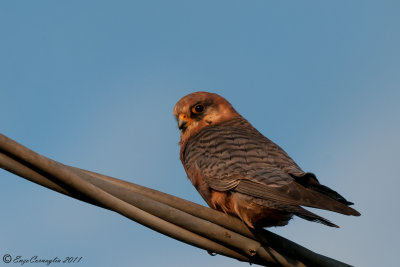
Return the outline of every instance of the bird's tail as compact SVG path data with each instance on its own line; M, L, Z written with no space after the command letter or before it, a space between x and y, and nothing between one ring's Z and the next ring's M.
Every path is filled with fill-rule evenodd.
M293 211L294 214L299 217L305 219L309 221L317 222L331 227L340 228L337 225L324 218L305 209L301 207L296 207L295 211Z
M320 196L320 202L316 205L306 205L311 207L327 209L347 215L360 216L360 213L356 210L350 207L349 206L354 204L348 201L341 195L328 187L321 184L319 182L313 173L307 173L303 176L293 176L297 182L309 190L310 193L315 195L316 194ZM330 200L336 200L333 202Z

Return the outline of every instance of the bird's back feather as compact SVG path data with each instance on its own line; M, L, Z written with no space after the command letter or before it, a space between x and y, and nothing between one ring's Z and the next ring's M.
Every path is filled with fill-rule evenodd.
M333 226L329 221L300 207L306 206L329 210L348 215L360 215L357 211L347 206L351 204L336 192L329 188L320 184L313 174L304 172L288 155L284 150L260 133L242 117L238 117L231 120L204 128L191 138L181 151L181 158L186 170L195 168L200 174L210 189L223 192L228 191L244 194L255 198L261 201L265 201L266 205L276 204L273 208L290 212L308 220L317 221Z

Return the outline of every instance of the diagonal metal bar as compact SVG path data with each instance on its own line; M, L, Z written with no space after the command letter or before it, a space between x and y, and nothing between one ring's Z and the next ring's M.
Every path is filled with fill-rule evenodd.
M192 245L230 257L266 266L350 266L343 263L315 253L290 241L263 229L259 230L250 230L238 219L194 203L154 190L104 175L64 165L36 153L0 134L0 167L43 186L56 191L95 205L115 211L152 229Z

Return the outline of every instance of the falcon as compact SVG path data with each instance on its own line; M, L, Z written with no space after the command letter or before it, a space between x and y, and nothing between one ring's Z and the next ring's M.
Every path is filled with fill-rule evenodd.
M215 93L203 92L196 92L185 96L176 103L173 112L177 120L180 131L180 158L189 179L205 201L212 208L240 218L247 225L252 228L259 227L285 226L294 215L307 220L317 222L334 227L339 227L326 219L304 208L304 206L332 211L347 215L360 216L359 212L348 206L353 204L332 189L319 183L315 175L309 172L304 172L282 148L264 136L236 111L228 101Z

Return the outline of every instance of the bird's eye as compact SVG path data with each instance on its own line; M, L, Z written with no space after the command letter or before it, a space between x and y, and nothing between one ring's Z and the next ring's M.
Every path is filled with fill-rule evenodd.
M198 104L192 107L192 111L194 114L198 114L203 112L204 110L204 105L200 104Z

